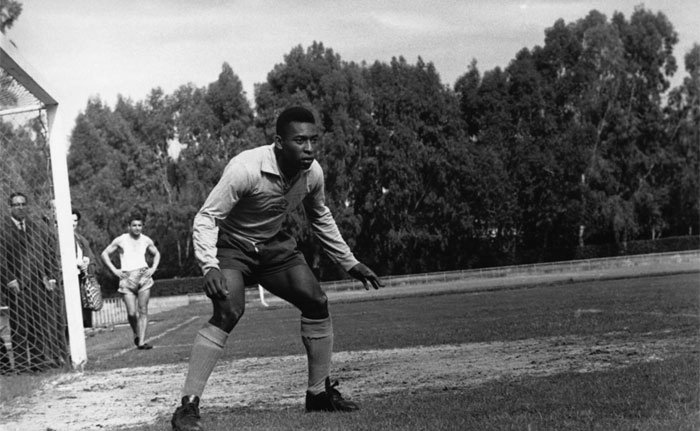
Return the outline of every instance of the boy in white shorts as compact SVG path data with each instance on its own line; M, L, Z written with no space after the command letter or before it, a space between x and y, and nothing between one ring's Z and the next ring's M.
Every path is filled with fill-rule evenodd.
M105 248L101 255L103 260L112 273L120 279L118 290L122 295L127 311L128 321L134 334L134 342L139 350L150 350L152 346L145 342L148 323L148 304L150 297L150 290L154 283L152 276L156 270L160 261L160 254L152 239L142 233L143 225L143 216L135 214L130 217L128 228L128 232L117 237ZM120 262L120 269L116 268L109 255L117 251L119 252ZM146 252L153 254L153 264L149 267L146 258Z

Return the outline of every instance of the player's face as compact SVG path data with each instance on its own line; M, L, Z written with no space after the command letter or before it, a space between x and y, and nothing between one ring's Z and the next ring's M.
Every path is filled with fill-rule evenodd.
M277 148L281 150L280 153L283 165L290 171L298 172L296 171L309 169L314 159L314 148L319 138L317 127L314 123L291 122L287 125L285 136L277 137Z
M129 227L129 232L132 236L137 237L142 233L143 225L144 224L140 221L136 220L130 222Z
M78 224L78 216L76 214L72 214L72 221L73 229L75 230L77 228Z
M11 213L12 217L18 220L23 220L26 218L27 208L27 202L25 197L21 196L16 196L11 199Z

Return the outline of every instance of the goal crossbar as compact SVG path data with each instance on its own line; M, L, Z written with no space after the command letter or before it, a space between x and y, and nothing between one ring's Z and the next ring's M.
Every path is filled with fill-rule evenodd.
M5 35L0 33L0 64L4 70L8 72L13 78L39 100L47 107L58 104L55 98L53 98L45 88L45 86L40 84L36 79L38 75L27 62L23 60L13 42L8 39Z

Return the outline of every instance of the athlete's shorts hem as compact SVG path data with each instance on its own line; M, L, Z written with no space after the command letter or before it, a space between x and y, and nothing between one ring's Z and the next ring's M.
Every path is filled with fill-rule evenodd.
M280 273L299 265L308 265L303 255L298 249L294 238L284 233L279 233L268 241L254 245L241 240L228 241L225 247L219 247L217 251L217 257L220 269L231 269L240 271L247 282L255 283L258 279Z
M152 288L154 284L153 277L144 275L149 268L145 267L136 270L124 271L128 273L127 277L119 281L119 287L117 291L122 294L137 294L141 292L146 291Z

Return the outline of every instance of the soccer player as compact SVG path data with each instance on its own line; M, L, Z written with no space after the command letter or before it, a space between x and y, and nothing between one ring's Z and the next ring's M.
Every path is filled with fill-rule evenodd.
M330 378L333 331L327 298L297 247L295 239L281 229L287 214L302 203L316 236L329 256L368 288L369 283L376 289L384 285L374 272L356 259L343 239L325 202L323 172L318 162L314 160L314 146L320 137L312 111L302 107L291 107L282 112L277 119L274 143L240 153L229 162L219 182L213 189L195 217L193 235L195 255L204 273L204 289L213 306L213 315L195 337L189 361L189 368L181 394L181 403L172 417L172 429L180 431L200 430L199 401L207 381L224 348L230 333L244 313L245 303L244 286L258 283L267 290L298 308L301 313L301 337L307 353L308 365L308 383L305 405L306 411L353 411L359 409L356 404L343 398Z
M142 233L144 218L139 214L132 214L129 219L128 232L117 237L105 248L101 255L103 260L112 273L120 279L118 290L122 295L127 311L127 318L134 335L134 342L139 350L147 350L153 347L145 342L146 338L148 322L148 304L150 297L150 289L155 284L152 277L160 262L160 254L151 238ZM119 252L121 269L116 268L109 255L117 251ZM152 265L149 267L145 257L147 252L153 255Z

